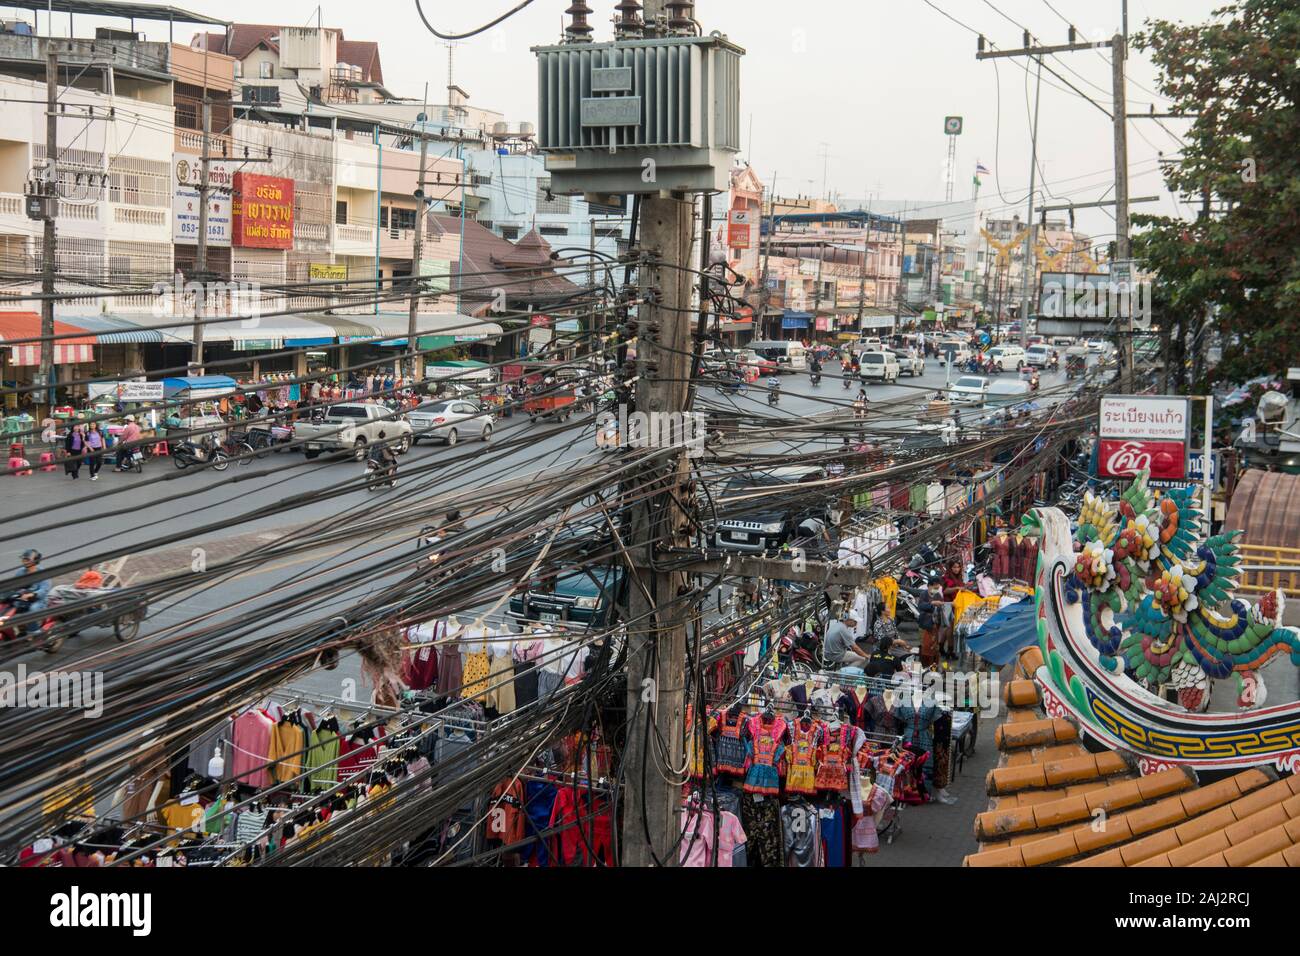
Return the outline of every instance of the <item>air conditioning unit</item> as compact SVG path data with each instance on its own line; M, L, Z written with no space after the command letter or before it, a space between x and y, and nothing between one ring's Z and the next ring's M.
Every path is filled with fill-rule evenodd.
M733 156L740 150L739 69L744 50L717 33L706 37L674 37L538 47L539 146L552 177L553 194L644 194L727 191Z

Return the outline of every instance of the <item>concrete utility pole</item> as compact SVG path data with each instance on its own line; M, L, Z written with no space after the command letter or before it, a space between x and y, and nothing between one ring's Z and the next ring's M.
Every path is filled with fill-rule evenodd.
M1029 318L1036 274L1036 225L1034 219L1034 211L1037 165L1037 145L1039 110L1041 99L1041 82L1043 66L1041 53L1037 58L1037 82L1035 100L1034 122L1031 139L1031 169L1028 202L1026 243L1022 273L1023 289L1020 322L1020 343L1022 348L1027 347L1029 334Z
M669 460L648 466L636 479L650 484L656 493L632 509L633 580L630 590L631 619L636 622L628 632L628 726L624 757L623 864L629 866L677 865L674 845L679 831L680 786L673 779L684 763L684 718L687 624L694 609L676 602L691 589L686 573L656 570L655 552L660 547L688 547L685 518L679 503L690 497L688 461L682 448ZM655 303L638 307L636 410L660 415L688 410L693 349L691 331L693 204L685 199L643 196L640 209L644 261L638 275L641 288L655 297ZM644 7L648 34L664 10L664 0L649 0ZM664 755L656 737L668 748Z
M776 175L774 172L768 205L769 215L767 240L763 252L763 262L760 274L759 309L757 335L760 340L767 338L766 320L765 315L768 302L768 285L771 251L776 225L775 221ZM760 242L762 235L762 227L764 218L763 204L760 200Z
M1116 258L1123 263L1123 281L1132 282L1130 227L1126 89L1126 36L1116 33L1111 40L1113 84L1114 159L1116 186ZM1124 335L1119 337L1120 370L1127 388L1132 385L1134 370L1133 325L1132 310L1130 306ZM1112 280L1115 271L1112 264Z
M51 40L48 44L46 72L47 94L46 137L46 169L48 176L43 186L48 192L48 206L43 224L42 281L40 372L45 388L45 405L54 406L56 394L53 385L55 348L54 303L57 245L56 219L58 211L58 150L57 135L58 59Z
M417 203L417 216L414 231L408 330L406 374L410 383L422 379L421 356L418 347L418 311L425 226L428 210L425 193L428 140L423 124L428 118L423 112L420 117L422 122L418 181L416 197ZM462 183L461 205L465 202L464 187Z
M211 99L205 87L202 105L202 145L201 149L199 195L200 200L199 229L197 238L195 272L203 290L195 304L195 314L193 327L192 370L197 375L203 375L204 331L204 320L209 283L207 271L208 236L210 189L210 177Z

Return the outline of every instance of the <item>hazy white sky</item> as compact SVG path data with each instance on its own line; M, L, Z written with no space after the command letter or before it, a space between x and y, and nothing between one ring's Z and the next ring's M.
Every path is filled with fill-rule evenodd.
M1023 209L1029 178L1029 76L1014 60L975 61L976 37L918 0L698 0L697 16L707 31L720 30L747 50L742 77L744 150L762 177L782 194L822 194L824 162L828 191L855 198L877 195L889 199L942 200L947 143L942 127L945 115L963 115L966 128L958 143L955 199L969 199L977 160L995 174L985 178L981 205ZM535 75L529 46L558 40L567 0L538 0L490 33L457 45L454 75L476 106L503 111L512 120L535 119ZM1045 72L1040 123L1041 195L1050 201L1112 199L1112 130L1108 117ZM413 0L324 3L324 24L342 28L349 38L379 40L387 86L397 94L419 98L427 81L434 101L447 82L447 49L419 23ZM1067 26L1049 5L1071 20L1085 38L1107 38L1120 27L1122 0L933 0L935 5L982 33L1002 49L1020 46L1022 23L1043 43L1065 43ZM1176 211L1157 172L1157 153L1176 154L1185 120L1133 121L1129 135L1132 196L1161 195L1165 200L1142 210ZM300 0L185 0L184 6L238 22L315 23L317 3ZM1110 64L1096 51L1065 54L1047 64L1110 111ZM424 0L426 14L443 32L475 28L511 6L516 0ZM1148 17L1202 21L1222 0L1129 0L1130 30L1136 33ZM1153 100L1154 72L1143 55L1130 59L1129 112L1145 111ZM608 39L615 0L587 0L595 10L596 39ZM1079 213L1079 226L1099 236L1113 232L1113 218L1095 211ZM177 28L177 39L186 43L193 30ZM56 30L66 30L66 21L56 16ZM150 34L165 39L166 25Z

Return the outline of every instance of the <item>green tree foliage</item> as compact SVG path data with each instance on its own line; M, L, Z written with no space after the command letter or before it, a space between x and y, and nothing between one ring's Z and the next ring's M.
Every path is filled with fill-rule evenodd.
M1222 335L1224 352L1214 377L1235 381L1300 365L1300 4L1295 0L1243 0L1216 11L1208 23L1185 25L1155 19L1135 39L1136 47L1149 52L1161 72L1160 91L1172 100L1169 112L1196 114L1178 160L1166 166L1166 183L1175 194L1213 200L1214 215L1191 222L1165 217L1135 216L1134 255L1157 273L1156 314L1170 333L1169 365L1177 387L1200 368L1183 350L1195 337L1210 305L1218 308L1211 325Z

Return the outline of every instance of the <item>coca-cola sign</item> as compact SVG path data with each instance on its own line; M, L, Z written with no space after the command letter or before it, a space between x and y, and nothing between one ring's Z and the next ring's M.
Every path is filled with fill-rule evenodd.
M1141 471L1148 471L1151 479L1166 481L1178 481L1186 479L1186 447L1183 443L1142 440L1111 440L1103 439L1099 441L1098 474L1100 478L1130 479Z

